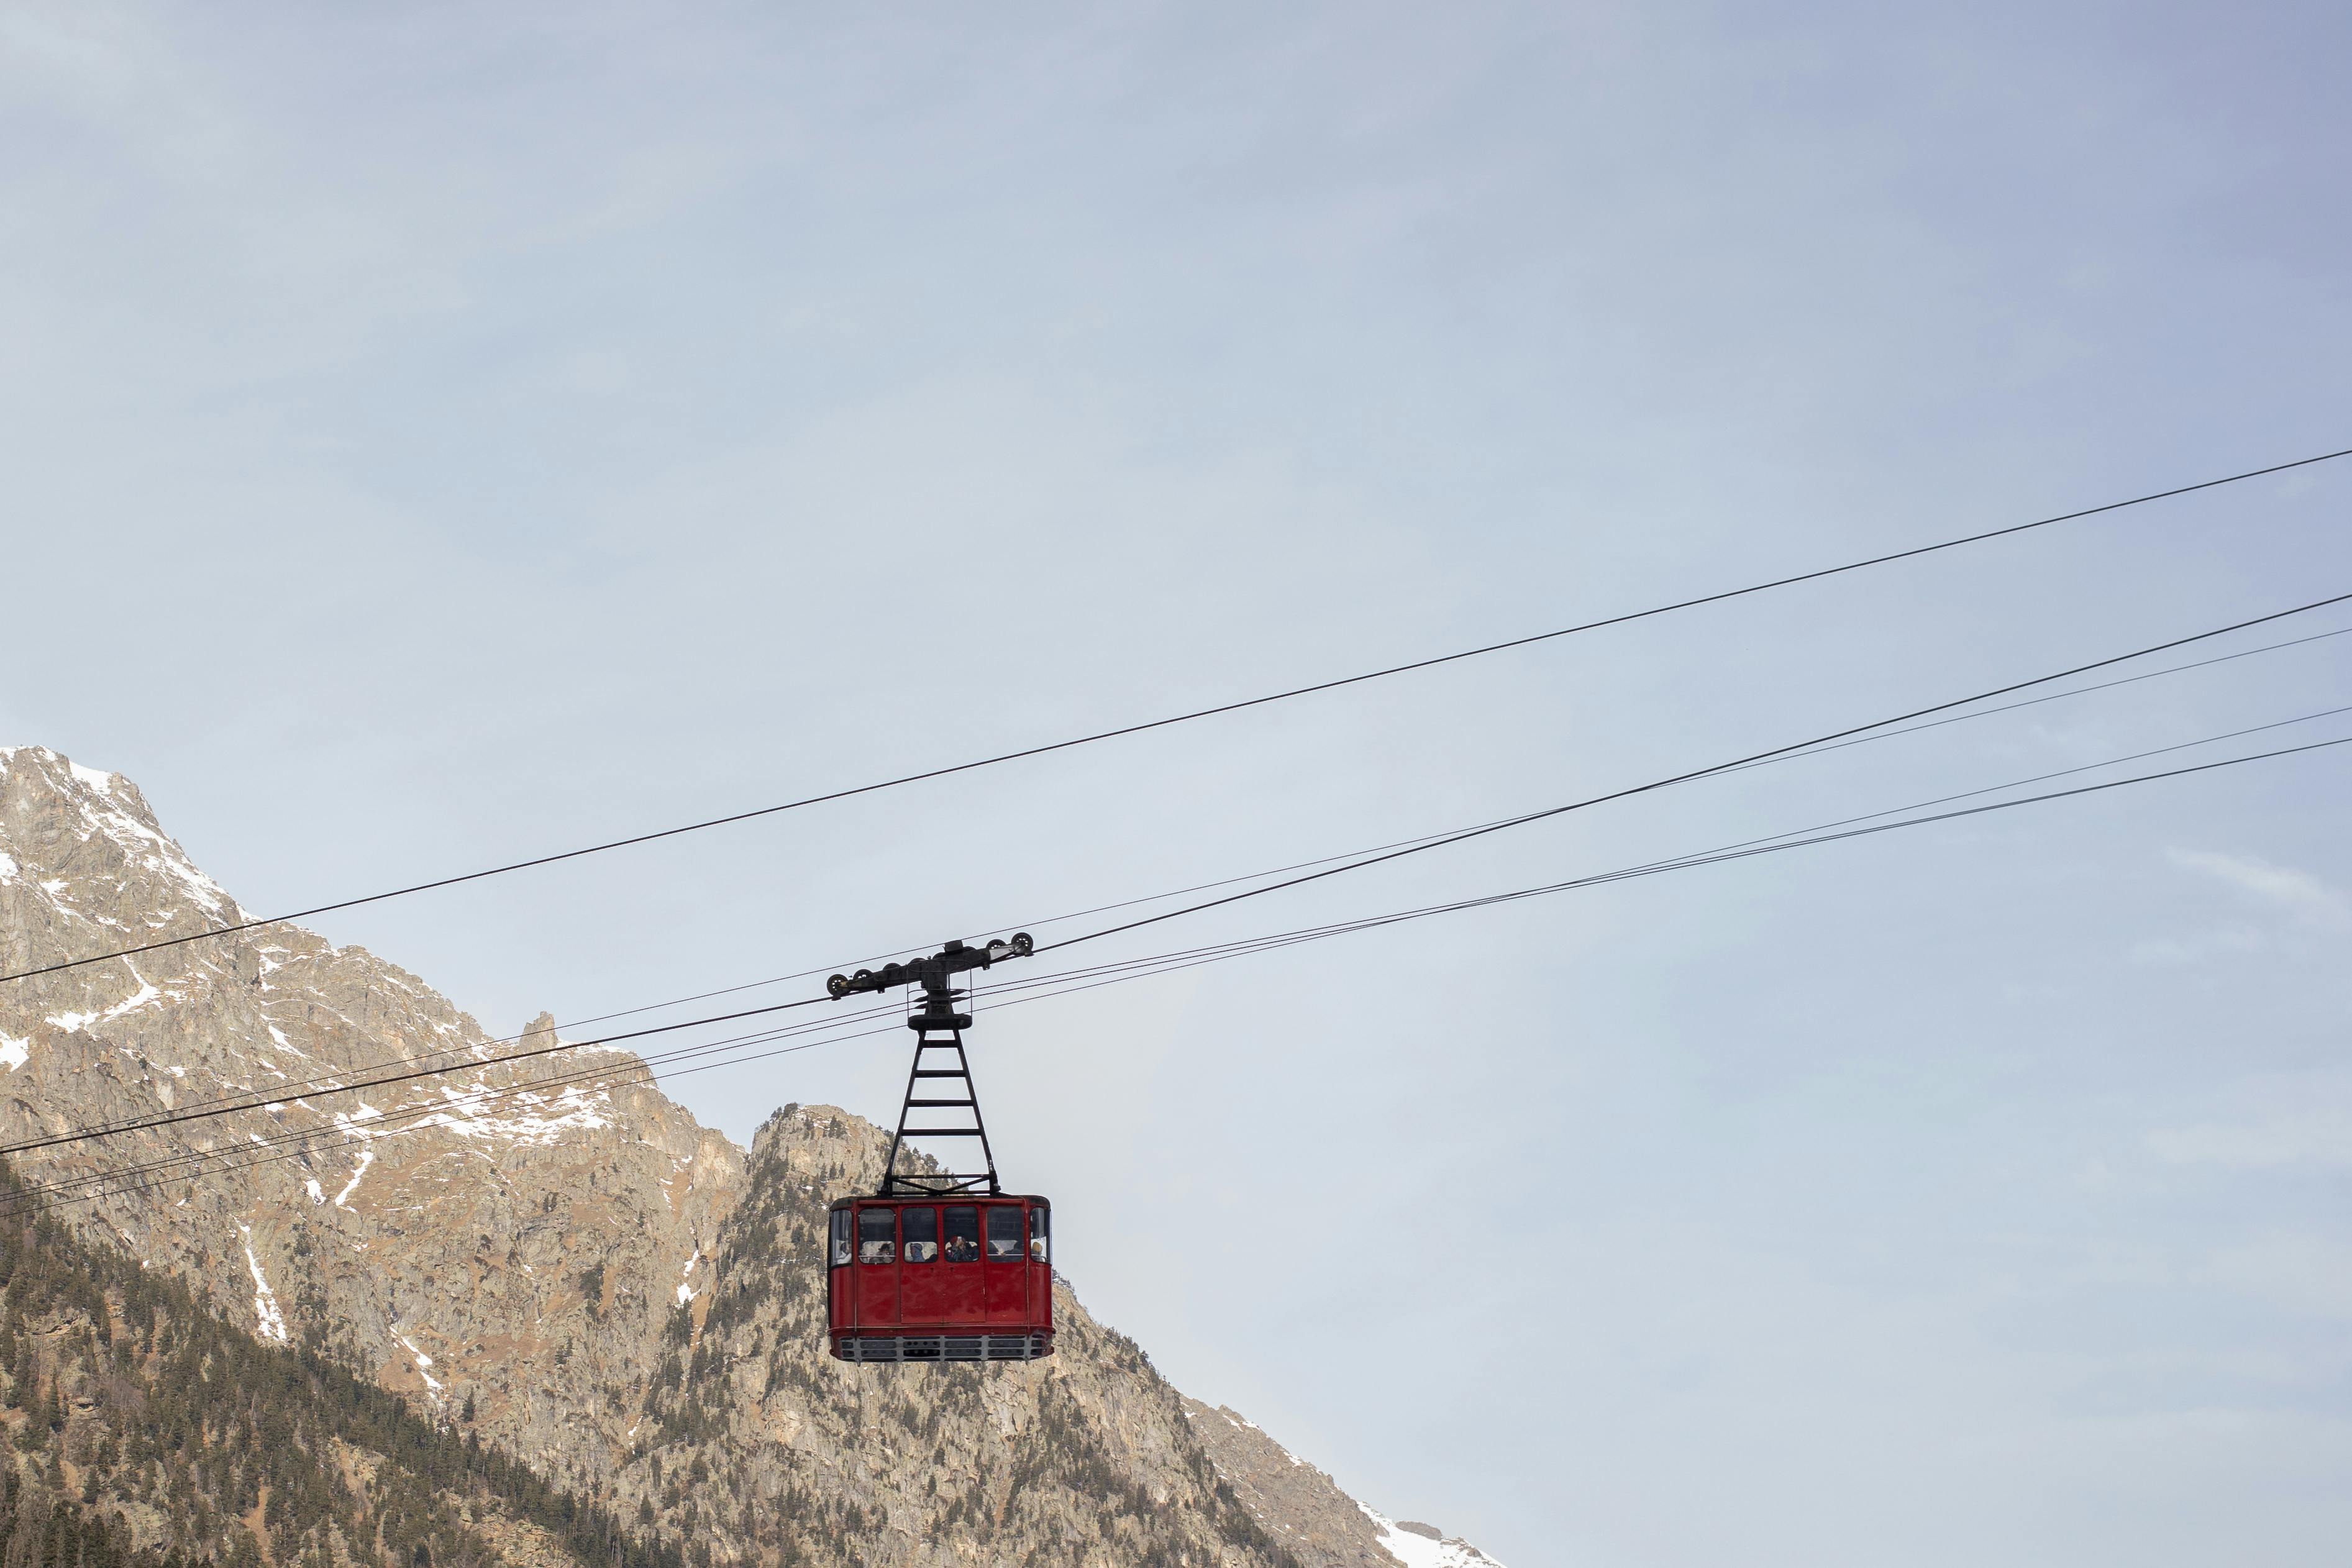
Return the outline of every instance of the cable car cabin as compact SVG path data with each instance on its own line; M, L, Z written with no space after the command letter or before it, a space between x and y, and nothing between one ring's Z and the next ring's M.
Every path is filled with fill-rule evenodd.
M919 1197L866 1197L838 1200L830 1206L827 1264L829 1335L834 1357L851 1362L972 1362L1037 1359L1053 1353L1050 1205L1036 1195L946 1194Z

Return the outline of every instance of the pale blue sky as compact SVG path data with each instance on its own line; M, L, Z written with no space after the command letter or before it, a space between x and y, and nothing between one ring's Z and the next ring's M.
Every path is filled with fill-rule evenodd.
M2332 7L898 7L173 8L79 5L0 13L1 743L41 742L137 780L202 865L265 911L776 799L2349 445L2341 11ZM1065 1263L1084 1297L1193 1394L1234 1404L1384 1510L1462 1531L1512 1565L2333 1563L2352 1533L2352 1111L2342 753L1357 937L1003 1014L973 1038L1007 1175L1059 1199ZM320 923L418 972L499 1030L546 1006L568 1018L1564 800L2352 587L2351 472L2320 468L1999 545ZM2331 707L2347 699L2348 638L1681 791L1255 905L1136 944L1141 952L1604 868ZM677 1080L674 1093L740 1138L785 1100L893 1111L904 1047L890 1040Z

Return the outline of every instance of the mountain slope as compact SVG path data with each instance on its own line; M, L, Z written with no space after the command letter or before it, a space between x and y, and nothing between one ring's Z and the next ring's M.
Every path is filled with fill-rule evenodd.
M1258 1527L1221 1479L1183 1415L1182 1401L1133 1342L1097 1324L1056 1280L1057 1355L1045 1361L986 1367L844 1366L824 1353L822 1242L827 1202L878 1183L888 1135L832 1107L786 1107L755 1136L745 1198L721 1228L712 1265L712 1307L698 1331L679 1313L647 1394L646 1452L623 1473L620 1495L639 1500L665 1540L707 1539L722 1561L854 1562L879 1568L968 1563L1292 1565L1296 1561ZM699 1468L729 1483L723 1501L674 1481Z
M612 1396L656 1360L662 1324L740 1190L740 1152L651 1088L625 1053L573 1054L509 1066L482 1059L505 1047L416 978L357 947L338 948L290 924L253 931L0 987L0 1137L9 1141L262 1090L286 1096L268 1108L26 1155L26 1178L42 1182L316 1131L269 1163L108 1195L61 1212L75 1228L178 1274L264 1338L313 1346L433 1409L474 1400L481 1430L554 1475L608 1471L625 1447L628 1420ZM34 747L0 752L0 963L10 972L249 918L164 835L135 786ZM305 1096L304 1087L353 1079L390 1063L449 1068L379 1093ZM490 1100L487 1095L601 1065L611 1076Z
M1349 1497L1327 1473L1296 1458L1258 1426L1229 1408L1214 1408L1187 1397L1183 1408L1218 1469L1255 1521L1307 1568L1391 1568L1400 1561L1409 1568L1500 1568L1475 1548L1425 1523L1391 1521Z
M184 1285L105 1248L89 1248L23 1201L23 1184L0 1172L0 1561L98 1568L164 1568L207 1560L226 1568L371 1563L400 1568L496 1561L539 1568L681 1568L675 1549L646 1548L609 1513L558 1493L522 1465L419 1415L404 1401L310 1352L268 1345L209 1313Z
M21 1154L26 1181L61 1184L141 1165L142 1179L55 1192L58 1219L83 1241L181 1281L225 1321L404 1398L420 1417L518 1459L691 1563L1216 1563L1222 1568L1402 1561L1416 1545L1380 1532L1334 1486L1316 1499L1311 1542L1250 1492L1253 1459L1214 1441L1135 1344L1099 1325L1057 1284L1058 1355L1025 1366L849 1368L824 1354L819 1235L827 1201L874 1186L887 1138L870 1123L832 1108L786 1108L762 1127L748 1155L656 1090L635 1056L561 1045L544 1014L520 1037L540 1055L526 1062L415 977L366 952L274 924L0 986L0 1142L12 1142L242 1097L261 1106ZM169 837L131 783L32 747L0 751L0 970L13 972L249 919ZM389 1063L417 1076L364 1093L336 1089ZM1324 1536L1357 1555L1316 1555Z

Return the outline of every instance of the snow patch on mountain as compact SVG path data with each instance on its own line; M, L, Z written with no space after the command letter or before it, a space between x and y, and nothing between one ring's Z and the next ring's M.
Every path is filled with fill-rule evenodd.
M131 970L133 978L139 980L139 988L131 996L106 1009L97 1016L97 1022L111 1022L131 1012L143 1008L165 998L166 994L139 974L134 966ZM125 967L131 967L125 959Z
M9 1036L0 1031L0 1062L5 1062L11 1073L26 1064L30 1054L30 1040Z
M440 1087L446 1104L402 1128L403 1131L440 1125L459 1137L496 1140L540 1147L553 1143L567 1131L591 1131L613 1126L610 1096L601 1089L583 1094L578 1086L566 1086L553 1099L526 1090L500 1090L478 1082L463 1091L446 1084ZM491 1107L501 1102L514 1108L504 1114L494 1113Z
M283 1343L289 1341L287 1327L276 1297L252 1248L250 1227L240 1223L238 1227L244 1238L244 1251L257 1291L254 1300L259 1336Z
M129 1014L169 998L166 994L141 976L133 967L131 975L139 981L139 988L131 997L100 1010L91 1011L74 1010L48 1016L47 1021L70 1033L81 1033L99 1024L111 1022Z
M337 1129L352 1140L362 1143L354 1171L345 1185L333 1200L334 1207L344 1208L375 1158L374 1150L364 1146L366 1141L376 1135L360 1124L364 1121L382 1118L383 1112L362 1101L357 1116L338 1111L333 1118Z
M429 1369L434 1364L433 1358L421 1351L409 1338L395 1332L394 1337L410 1352L419 1373L429 1392L436 1395L442 1391L444 1384L433 1376Z
M1360 1501L1358 1505L1380 1532L1379 1545L1407 1568L1502 1568L1501 1564L1458 1537L1444 1537L1436 1527L1412 1521L1393 1521Z

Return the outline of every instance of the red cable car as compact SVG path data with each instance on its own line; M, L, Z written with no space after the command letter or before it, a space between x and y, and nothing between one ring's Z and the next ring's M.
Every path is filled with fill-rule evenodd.
M920 984L926 1002L907 1022L917 1037L913 1065L881 1187L872 1197L838 1200L830 1205L827 1244L828 1332L832 1355L849 1362L929 1363L1034 1360L1053 1353L1051 1207L1042 1195L1005 1194L1001 1187L961 1037L972 1019L955 1010L951 976L1034 951L1026 932L975 949L955 941L931 957L827 980L833 997ZM898 1154L909 1138L976 1138L986 1170L969 1173L899 1172ZM936 1123L943 1111L969 1110L970 1125L908 1125L919 1110Z

